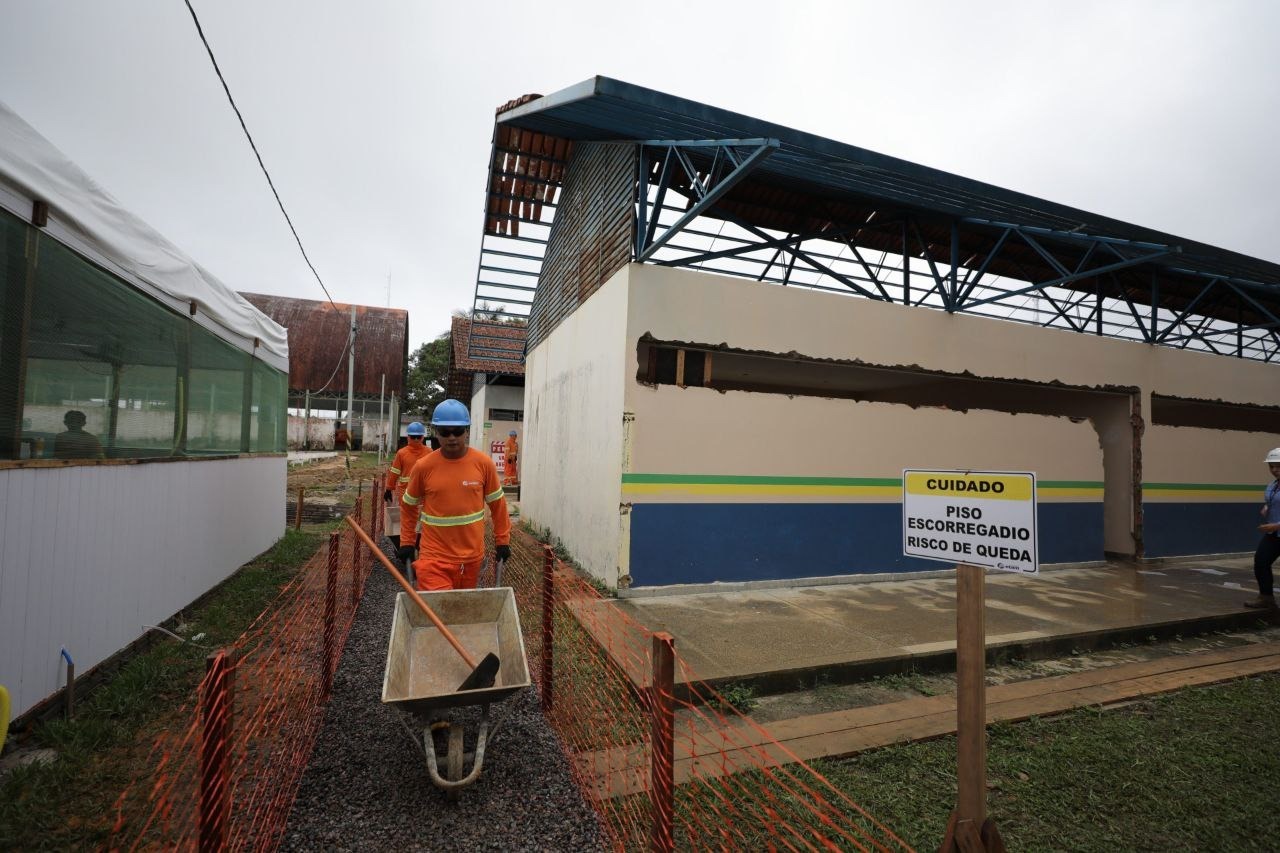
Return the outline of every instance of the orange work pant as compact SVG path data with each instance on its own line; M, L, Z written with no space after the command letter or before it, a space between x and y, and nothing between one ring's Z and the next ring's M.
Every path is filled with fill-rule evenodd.
M504 475L503 484L514 484L519 482L518 466L516 457L512 457L505 460L504 469Z
M480 569L483 563L483 558L473 562L463 563L422 556L413 564L416 587L418 591L442 591L460 589L473 589L477 587Z

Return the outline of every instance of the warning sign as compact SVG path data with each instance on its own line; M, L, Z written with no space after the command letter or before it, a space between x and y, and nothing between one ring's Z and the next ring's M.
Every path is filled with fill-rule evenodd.
M505 473L505 461L506 455L505 450L506 448L505 441L491 441L490 449L491 457L495 463L497 471L500 476Z
M903 555L956 564L960 563L1028 574L1038 573L1035 474L1020 472L930 471L909 469L903 471Z

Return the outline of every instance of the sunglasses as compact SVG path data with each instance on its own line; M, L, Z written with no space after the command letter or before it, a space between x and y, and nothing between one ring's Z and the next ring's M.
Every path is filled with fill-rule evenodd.
M440 437L458 437L464 435L468 429L464 427L460 427L446 428L442 427L435 430L435 434Z

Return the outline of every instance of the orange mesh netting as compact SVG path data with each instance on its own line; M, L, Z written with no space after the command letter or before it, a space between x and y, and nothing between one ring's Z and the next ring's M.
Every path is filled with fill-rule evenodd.
M117 799L114 833L108 845L111 849L188 848L225 845L234 849L274 849L279 845L292 803L319 731L332 678L372 564L350 529L332 535L233 644L210 656L204 678L180 714L190 721L183 729L163 732L156 737L147 760L152 772L132 782ZM376 536L382 513L369 513L370 508L357 501L356 517L369 516L362 526Z
M618 849L797 849L910 850L909 846L838 788L801 760L696 675L677 653L665 658L674 676L672 686L654 689L655 635L537 542L516 531L503 582L516 590L531 671L542 692L543 706L562 743L583 794L589 798ZM655 701L670 709L669 753L655 755ZM663 780L674 780L674 791L668 797ZM550 624L552 639L547 643L544 629ZM669 809L671 818L655 820Z

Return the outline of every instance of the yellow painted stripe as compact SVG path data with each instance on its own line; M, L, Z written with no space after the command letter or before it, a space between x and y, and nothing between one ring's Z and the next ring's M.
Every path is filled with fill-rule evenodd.
M1169 489L1143 488L1143 501L1172 502L1214 502L1248 504L1262 504L1261 499L1255 494L1234 493L1221 490Z

